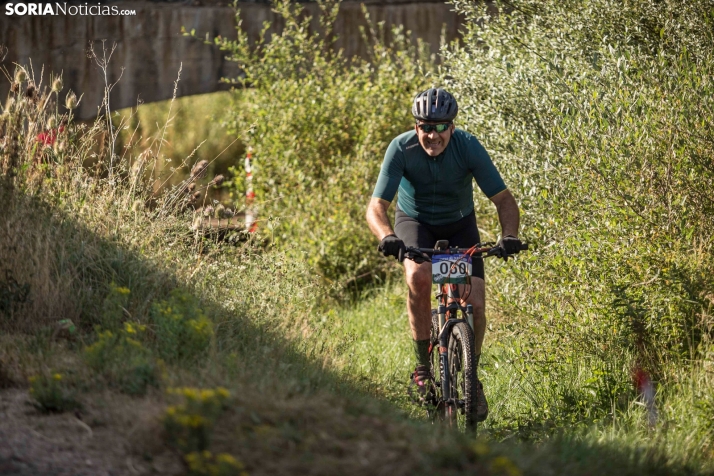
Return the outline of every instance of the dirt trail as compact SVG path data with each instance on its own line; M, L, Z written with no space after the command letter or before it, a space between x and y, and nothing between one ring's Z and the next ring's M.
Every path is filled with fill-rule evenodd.
M141 442L141 432L137 431L141 419L124 411L127 423L135 422L134 427L118 427L129 431L117 431L116 412L122 408L127 409L126 402L108 401L98 397L98 404L104 406L108 404L112 409L85 408L81 411L47 415L38 411L31 405L29 396L25 390L12 389L0 391L0 475L43 476L113 476L155 474L182 474L182 469L173 455L164 452L148 461L140 456L135 435ZM158 448L148 448L147 455L151 454ZM133 408L143 406L142 401Z

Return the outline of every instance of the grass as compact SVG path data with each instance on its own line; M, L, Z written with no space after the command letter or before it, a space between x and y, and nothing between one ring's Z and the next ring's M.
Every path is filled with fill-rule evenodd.
M577 392L589 393L590 365L576 360L559 372L543 373L516 356L517 350L524 345L513 320L492 311L480 373L490 401L490 417L480 428L480 433L508 454L528 474L551 474L555 467L560 474L589 474L587 469L622 474L711 474L714 469L712 465L714 427L711 420L711 390L714 383L710 369L702 364L681 367L670 381L660 383L657 399L659 419L655 427L649 427L645 404L635 396L627 402L613 402L608 417L596 419L578 405ZM333 340L348 338L350 344L336 364L347 374L364 380L364 386L395 403L414 418L422 417L404 398L406 375L413 365L407 330L403 284L399 283L375 290L356 305L343 308L331 326ZM560 404L559 412L553 411L553 404Z
M412 359L405 308L405 287L399 279L365 290L360 297L341 303L334 300L312 268L255 238L236 244L188 232L192 214L179 197L185 181L156 194L151 175L131 175L131 164L141 154L161 160L138 145L118 164L117 179L83 166L98 147L102 126L69 124L57 147L39 148L34 134L48 123L53 109L40 106L59 97L50 94L4 110L2 127L7 138L1 156L0 198L5 205L0 221L2 313L0 323L0 384L34 391L34 400L45 412L84 408L121 435L143 435L129 450L138 458L151 460L168 453L190 474L289 474L589 474L606 471L621 474L712 474L712 369L702 364L683 366L659 387L660 424L649 430L636 397L616 404L606 417L579 404L578 392L587 392L591 368L577 355L547 374L528 351L528 339L519 330L518 316L500 316L493 311L482 373L493 413L478 439L429 424L406 399L405 386ZM58 332L68 319L77 327L74 333ZM97 394L108 404L97 406Z

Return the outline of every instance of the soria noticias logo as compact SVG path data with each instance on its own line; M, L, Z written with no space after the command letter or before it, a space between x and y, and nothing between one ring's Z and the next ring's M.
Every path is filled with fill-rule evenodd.
M20 3L6 3L4 13L9 16L13 15L20 16L30 15L53 16L125 16L136 15L136 10L124 10L117 6L109 6L98 3L94 4L87 3L79 4L69 4L65 2L45 3L37 3L24 2Z

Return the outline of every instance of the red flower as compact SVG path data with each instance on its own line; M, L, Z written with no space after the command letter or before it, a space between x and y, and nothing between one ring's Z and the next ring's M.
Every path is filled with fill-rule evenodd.
M64 131L64 126L60 126L59 128L51 129L45 132L43 132L37 135L37 141L42 143L47 146L53 146L56 141L58 135Z

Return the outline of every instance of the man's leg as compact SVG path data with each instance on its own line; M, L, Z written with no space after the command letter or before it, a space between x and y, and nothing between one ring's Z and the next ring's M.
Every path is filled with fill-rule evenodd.
M418 367L429 368L429 353L431 318L431 267L429 263L418 264L411 260L404 260L406 282L408 287L407 306L408 316L412 333L413 343ZM395 215L395 225L394 229L397 236L403 240L407 246L426 247L434 246L435 239L427 226L404 214L401 210L397 209Z
M407 310L413 339L419 341L430 339L431 319L431 288L432 284L431 263L427 262L418 264L411 260L405 260L404 263L406 278L408 289Z
M405 271L408 290L407 309L412 335L417 365L411 378L411 383L416 389L416 393L419 402L427 404L432 378L429 362L429 352L431 329L431 268L430 263L418 264L410 260L404 260Z

